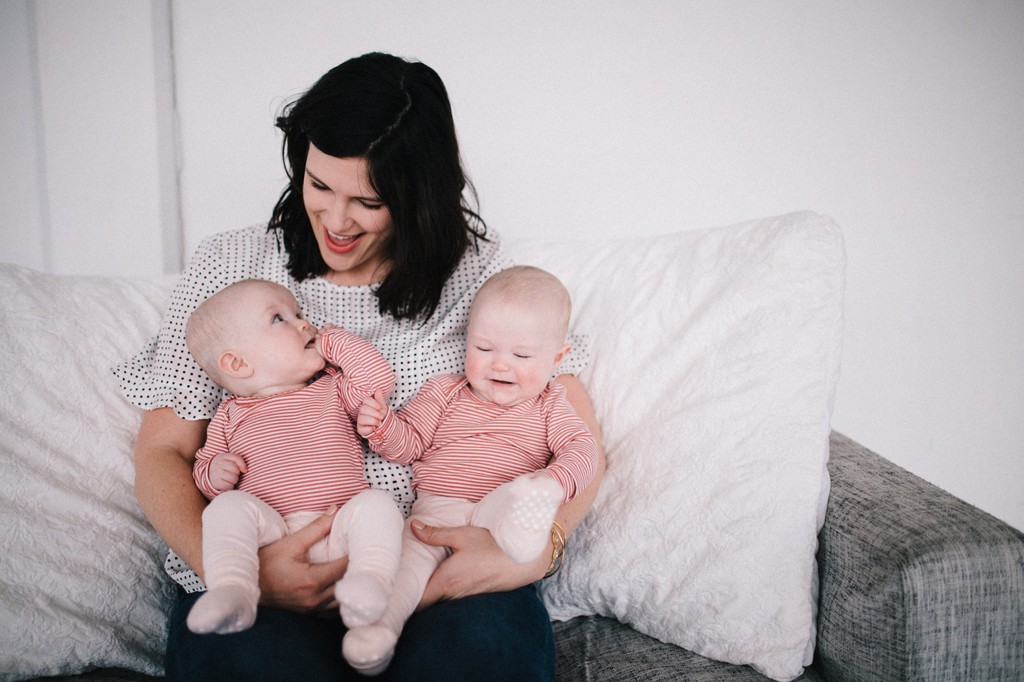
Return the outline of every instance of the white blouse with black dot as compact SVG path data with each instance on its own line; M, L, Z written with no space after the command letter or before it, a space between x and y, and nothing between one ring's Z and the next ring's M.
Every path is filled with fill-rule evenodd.
M500 248L500 240L491 229L487 241L479 241L476 250L471 246L444 288L437 310L427 322L400 320L380 313L373 286L343 287L317 277L299 283L287 271L287 256L275 233L268 232L264 225L216 234L201 243L173 291L171 301L157 336L145 350L113 369L125 396L135 405L146 410L170 406L178 416L188 420L210 419L226 394L200 369L188 352L184 339L185 322L198 304L228 284L246 278L268 279L288 287L295 295L309 322L318 327L331 322L371 341L390 363L398 380L389 402L398 410L432 375L464 372L466 323L472 298L487 277L512 265ZM411 467L387 462L364 446L364 468L369 485L391 491L404 514L408 514L415 496L411 486ZM197 575L171 551L164 566L173 579L190 592L206 589ZM559 373L578 374L589 358L589 342L583 337L573 336L570 340L573 350L559 369Z

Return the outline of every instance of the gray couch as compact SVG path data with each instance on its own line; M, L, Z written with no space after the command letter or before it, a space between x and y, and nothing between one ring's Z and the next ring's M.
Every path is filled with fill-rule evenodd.
M833 485L818 550L821 584L815 663L798 680L837 680L857 682L913 680L971 680L981 682L1024 680L1024 534L891 463L842 435L832 434L829 468ZM555 624L558 680L615 681L633 680L766 680L751 668L719 663L647 637L614 620L589 616ZM158 679L117 670L105 670L65 679L97 682Z

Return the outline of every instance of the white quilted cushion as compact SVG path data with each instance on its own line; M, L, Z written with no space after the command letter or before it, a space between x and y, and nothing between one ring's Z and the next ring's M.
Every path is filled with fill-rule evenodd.
M139 412L122 399L110 367L138 350L155 331L169 294L169 282L90 277L56 277L9 265L0 265L0 356L5 374L0 399L0 544L4 549L0 582L0 679L9 680L80 672L96 666L117 666L153 674L162 673L166 620L173 592L161 566L165 549L143 516L133 496L131 447L139 422Z
M582 376L595 401L610 463L600 497L584 525L572 536L568 564L557 577L544 582L544 597L555 618L594 613L612 615L651 635L716 659L749 664L780 680L795 675L812 643L811 580L818 503L821 499L831 401L838 369L843 260L840 232L829 220L807 212L715 230L603 243L522 244L512 255L554 271L573 289L578 324L594 336L594 361ZM160 674L167 614L175 592L161 569L165 548L143 518L132 493L131 447L140 414L123 400L109 368L138 351L155 332L169 295L171 281L52 276L0 264L0 354L6 375L0 397L0 538L5 554L0 579L0 679L13 680L114 666Z
M578 331L592 331L595 358L581 377L593 397L609 463L601 492L586 520L571 538L566 567L542 584L543 597L554 619L594 614L614 617L649 635L717 660L750 665L769 677L784 681L799 676L813 653L816 537L828 489L826 466L833 397L838 376L845 258L840 231L829 218L804 212L716 229L610 242L514 245L515 260L545 267L563 279L573 293Z

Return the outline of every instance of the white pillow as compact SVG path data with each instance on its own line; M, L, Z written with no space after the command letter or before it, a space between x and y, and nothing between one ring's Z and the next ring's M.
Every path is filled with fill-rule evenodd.
M57 277L10 265L0 265L0 356L5 374L0 399L0 545L5 549L0 576L0 679L11 680L80 672L96 667L120 667L162 675L166 622L174 592L161 567L166 548L145 520L134 498L131 449L141 414L122 398L110 367L139 350L155 332L169 297L170 281L89 277Z
M581 377L594 402L606 447L607 470L597 502L570 540L565 568L542 584L543 599L555 620L593 614L615 617L642 632L714 659L751 666L769 677L783 681L799 676L813 655L816 576L816 539L827 494L828 435L840 355L845 256L840 232L831 219L805 212L715 229L594 243L512 244L514 260L544 267L563 279L573 293L577 331L591 331L595 357Z
M838 369L843 260L840 232L828 219L807 212L715 230L615 242L524 244L511 250L517 261L535 263L561 276L573 292L578 325L593 332L594 360L581 377L591 393L602 425L609 466L598 502L571 540L567 567L543 585L545 601L556 619L594 613L614 616L648 634L716 659L748 664L777 679L795 676L813 640L811 585L817 507L828 487L822 485L831 405ZM109 368L139 350L156 333L174 278L132 279L54 276L0 264L0 355L7 375L0 396L0 541L6 551L0 575L0 680L75 673L96 667L120 667L162 675L166 619L176 591L161 569L165 547L141 514L132 491L131 447L141 415L122 398Z

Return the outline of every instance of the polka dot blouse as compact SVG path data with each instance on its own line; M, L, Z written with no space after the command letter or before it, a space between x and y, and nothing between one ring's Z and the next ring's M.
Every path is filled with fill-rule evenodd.
M144 410L170 406L179 417L190 420L210 419L226 394L196 364L185 346L184 331L187 318L198 304L228 284L246 278L266 279L286 286L294 293L308 320L318 327L331 322L371 341L393 367L397 382L389 402L397 410L434 374L464 372L466 323L473 295L489 276L512 265L493 230L488 230L489 241L479 241L476 250L471 246L444 288L437 310L427 322L400 320L379 312L373 285L350 287L336 285L318 277L298 283L287 271L287 255L275 232L268 232L263 225L213 235L201 243L173 291L171 301L157 337L142 352L113 369L128 400ZM405 515L409 513L414 498L410 467L391 463L364 447L364 470L370 486L390 490ZM196 575L172 552L164 566L172 577L189 591L205 589ZM559 369L560 373L577 374L585 366L589 350L586 340L575 336L569 340L574 350Z

